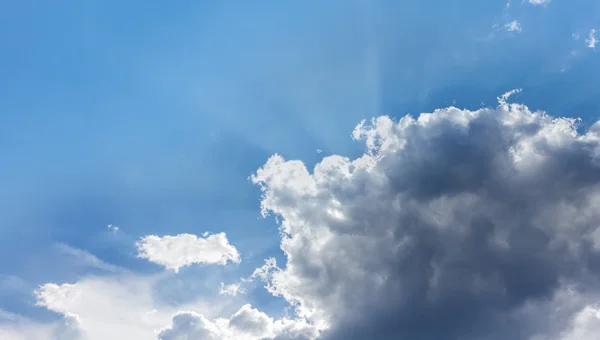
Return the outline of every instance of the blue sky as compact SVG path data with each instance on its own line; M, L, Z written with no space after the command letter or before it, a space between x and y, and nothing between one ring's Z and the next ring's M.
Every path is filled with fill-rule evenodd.
M242 263L218 268L195 266L183 269L175 280L202 280L209 285L248 276L271 255L283 261L275 220L260 218L260 190L247 179L275 152L289 159L302 159L309 168L326 155L337 154L354 157L362 153L364 146L351 140L351 130L363 119L386 114L396 118L452 105L470 109L496 105L496 97L514 88L524 89L513 99L558 116L582 117L585 123L595 121L600 113L600 53L586 43L592 29L600 29L600 2L592 0L570 1L554 0L546 5L500 1L264 1L260 2L156 1L59 1L12 1L0 5L0 210L0 309L44 321L57 316L35 306L32 291L45 282L69 283L90 275L103 275L103 271L83 263L58 245L83 250L109 263L139 274L160 273L160 267L136 257L135 242L146 235L202 234L224 232L243 257ZM276 315L282 315L285 303L258 289L246 298ZM157 295L175 301L179 298L157 288ZM521 31L509 31L506 25L517 20ZM117 232L106 227L110 224L120 227Z

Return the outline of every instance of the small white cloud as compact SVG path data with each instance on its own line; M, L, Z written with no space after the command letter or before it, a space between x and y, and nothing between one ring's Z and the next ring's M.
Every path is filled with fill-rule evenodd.
M321 149L317 149L316 152L320 154L321 153L324 151Z
M226 285L222 282L221 281L219 288L219 294L222 295L227 295L236 296L239 294L243 294L245 293L243 289L241 287L241 283L237 283Z
M596 31L595 29L591 29L588 37L585 41L586 44L588 48L590 48L595 49L596 45L599 41L596 37L595 35Z
M514 89L505 93L499 97L497 99L500 106L504 107L509 104L507 104L507 100L512 96L521 92L522 92L522 89Z
M189 234L181 234L174 236L169 236L159 237L155 235L146 236L137 243L138 257L143 258L160 265L177 273L180 268L194 264L217 264L224 265L229 261L236 263L240 262L241 258L239 253L235 247L229 243L225 233L217 233L204 238Z
M119 227L112 224L109 224L108 227L108 229L110 229L116 232L117 231L119 230Z
M535 5L546 5L550 3L552 1L550 0L528 0L529 3Z
M521 24L516 20L506 24L505 27L509 32L521 32L522 30Z
M576 33L573 33L572 35L573 39L577 41L578 40L580 39L580 34Z

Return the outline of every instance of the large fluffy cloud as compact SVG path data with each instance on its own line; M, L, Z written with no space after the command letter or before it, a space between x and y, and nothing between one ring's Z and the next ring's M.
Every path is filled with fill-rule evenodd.
M238 264L241 260L240 254L234 246L229 243L225 233L219 233L217 234L209 235L205 238L190 234L181 234L174 236L169 236L159 237L155 235L144 236L137 244L139 257L161 265L170 270L178 272L180 268L194 264L219 264L223 265L230 261Z
M330 329L322 335L327 339L565 339L582 339L599 327L594 304L599 302L600 242L600 123L593 124L585 133L578 133L576 120L549 116L542 112L532 112L523 105L507 104L504 96L498 107L469 111L451 107L415 117L406 116L397 121L383 116L359 125L352 135L367 142L368 152L354 160L339 156L325 157L310 173L300 160L287 161L279 155L273 156L251 179L263 188L262 211L277 215L281 221L282 247L288 262L279 269L272 260L254 274L267 281L267 287L273 294L282 296L295 306L299 315Z

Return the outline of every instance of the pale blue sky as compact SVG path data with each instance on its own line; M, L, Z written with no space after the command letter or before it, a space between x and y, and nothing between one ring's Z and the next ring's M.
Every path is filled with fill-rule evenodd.
M361 119L383 114L398 117L452 105L474 109L495 104L497 96L514 88L524 89L515 99L555 115L581 116L586 120L595 120L600 112L600 54L584 42L592 28L600 29L600 2L593 0L569 1L553 0L548 7L500 0L408 1L174 1L6 1L0 5L0 220L0 275L6 278L0 286L0 309L44 318L49 316L33 306L32 289L46 282L68 282L95 272L59 250L58 243L86 250L102 260L136 272L159 272L160 268L137 258L134 244L141 236L225 231L244 259L240 265L220 268L190 267L179 276L217 282L247 276L269 256L280 256L275 222L260 219L259 190L246 179L274 152L312 164L326 154L356 155L363 146L351 141L350 132ZM262 308L274 300L261 290L248 297ZM515 19L521 24L522 32L509 32L504 26ZM119 225L118 233L108 229L107 224ZM283 306L275 301L275 311Z

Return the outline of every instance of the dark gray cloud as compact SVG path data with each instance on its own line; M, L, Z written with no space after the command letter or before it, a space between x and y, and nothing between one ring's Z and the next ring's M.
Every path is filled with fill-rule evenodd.
M577 134L575 120L554 118L520 105L508 105L502 99L499 108L470 111L448 108L414 118L407 116L396 122L381 116L369 124L362 124L353 132L356 138L365 140L369 149L361 159L353 160L338 156L327 157L310 173L301 161L287 161L275 155L252 178L264 188L263 211L281 216L283 235L281 245L288 258L285 266L265 268L269 290L296 305L299 315L314 321L326 321L329 325L322 335L323 339L449 339L561 339L584 339L576 336L600 321L593 319L586 327L576 320L583 310L593 311L598 302L600 265L600 185L600 128L596 124L583 134Z

